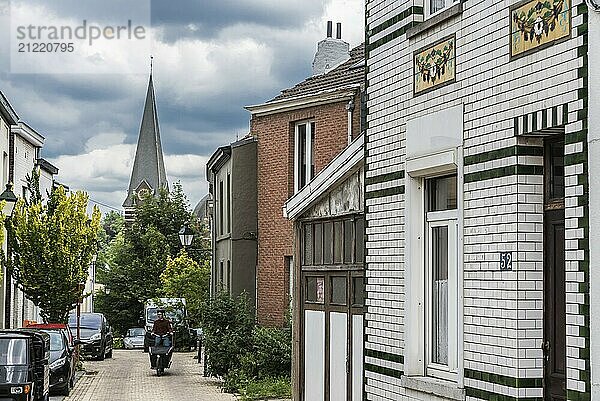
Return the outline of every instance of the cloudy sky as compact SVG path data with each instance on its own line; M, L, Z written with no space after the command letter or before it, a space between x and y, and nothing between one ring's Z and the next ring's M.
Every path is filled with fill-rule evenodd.
M150 52L154 57L154 79L166 168L170 183L180 180L192 206L208 192L204 164L217 147L234 141L248 132L249 113L242 106L261 103L274 97L280 90L291 86L309 76L317 42L325 37L326 21L342 22L343 38L353 47L361 43L364 37L364 0L152 0L149 8L151 23L149 27L150 49L140 48L132 52L115 45L104 50L117 65L120 73L79 73L85 70L82 65L58 64L58 73L22 74L10 64L10 9L8 0L0 0L0 61L0 90L5 94L20 117L47 138L41 155L60 167L59 180L74 189L83 189L89 193L92 200L119 209L124 200L133 161L148 78L148 73L122 73L148 70ZM20 14L69 23L95 18L106 23L122 23L123 11L104 6L105 0L77 0L78 7L69 6L69 1L19 0ZM33 66L50 66L50 59L37 59ZM142 0L128 0L120 4L144 3ZM91 5L82 11L82 1Z

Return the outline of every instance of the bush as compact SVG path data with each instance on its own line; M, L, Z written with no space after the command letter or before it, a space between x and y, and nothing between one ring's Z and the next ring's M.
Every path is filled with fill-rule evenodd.
M228 293L221 292L213 299L209 300L204 310L203 321L204 344L207 355L207 371L212 375L223 377L232 369L240 366L240 358L251 349L252 341L252 332L254 324L253 315L248 304L247 297L243 294L236 298L231 297Z
M253 342L251 351L246 353L240 360L242 369L250 378L261 378L290 376L291 368L291 330L287 328L270 328L256 326L253 332L252 338Z
M289 397L291 392L290 378L291 374L291 329L289 324L284 328L270 328L256 326L246 296L232 298L229 294L221 292L204 307L203 327L205 351L207 356L207 372L214 376L219 376L223 378L222 390L228 392L241 394L243 400L250 400L268 397Z

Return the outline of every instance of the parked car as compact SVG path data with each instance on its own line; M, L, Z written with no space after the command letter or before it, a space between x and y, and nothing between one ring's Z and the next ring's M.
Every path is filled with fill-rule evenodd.
M112 357L113 345L113 336L112 331L104 315L100 313L81 313L79 326L80 330L80 338L82 345L80 349L82 355L89 356L95 359L101 360ZM69 322L68 324L73 336L77 338L77 315L73 313L69 315Z
M123 339L124 348L127 349L144 348L144 340L145 332L144 328L131 328L128 330L126 335Z
M27 326L27 329L34 329L42 331L50 335L50 392L68 396L75 383L75 375L77 362L75 348L76 343L67 325L65 324L33 324Z
M49 367L50 351L50 335L37 330L18 329L20 330L0 330L0 399L15 401L48 401L49 395L50 371Z

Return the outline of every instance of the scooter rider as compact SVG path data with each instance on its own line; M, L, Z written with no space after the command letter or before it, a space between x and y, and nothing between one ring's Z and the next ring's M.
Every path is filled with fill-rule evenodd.
M157 310L157 318L153 324L152 333L156 335L155 338L155 342L154 346L160 346L162 341L163 346L167 347L171 346L171 339L173 332L173 328L170 320L165 318L164 314L164 310Z

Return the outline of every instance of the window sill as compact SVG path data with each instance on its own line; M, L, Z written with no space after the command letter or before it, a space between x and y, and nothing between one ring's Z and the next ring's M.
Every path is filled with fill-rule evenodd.
M450 18L460 14L463 12L463 7L462 0L447 9L432 17L422 22L415 26L410 28L406 32L407 40L419 34L428 30L434 26Z
M464 389L456 387L456 383L429 377L417 376L419 377L401 376L401 386L405 387L405 388L423 393L431 394L442 398L455 400L457 401L461 401L465 400L465 393Z

